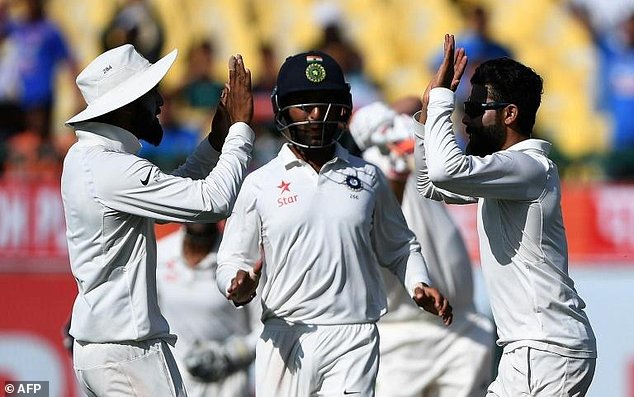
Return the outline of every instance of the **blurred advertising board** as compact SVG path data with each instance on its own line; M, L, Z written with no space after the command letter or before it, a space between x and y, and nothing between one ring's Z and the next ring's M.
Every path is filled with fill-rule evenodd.
M77 288L69 269L65 236L64 217L58 182L0 181L0 359L0 384L9 381L48 381L50 396L69 397L79 396L69 353L62 346L62 329L69 316ZM588 397L634 397L634 315L634 276L634 185L565 185L563 193L563 210L568 239L572 277L580 294L587 303L587 311L596 333L599 350L596 374ZM475 205L448 207L460 226L474 262L478 262L478 248ZM480 309L485 313L488 302L480 270L477 266L474 273L476 281L476 300L484 303ZM176 223L157 227L158 237L178 228Z

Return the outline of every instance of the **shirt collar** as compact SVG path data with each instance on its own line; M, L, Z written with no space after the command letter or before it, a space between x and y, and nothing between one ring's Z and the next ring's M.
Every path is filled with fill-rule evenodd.
M103 145L111 149L128 153L137 154L141 148L141 144L138 138L128 131L122 128L113 125L97 122L92 122L80 122L75 125L77 138L81 142L95 142Z
M283 144L278 156L279 156L286 169L290 169L294 166L301 166L307 164L302 159L298 158L295 154L290 148L290 143ZM346 149L338 143L335 143L335 153L333 158L330 162L335 162L339 160L349 163L349 159L350 155L347 149Z
M544 153L547 157L552 147L552 144L546 141L539 139L525 139L507 148L507 150L523 151L532 150L536 150Z

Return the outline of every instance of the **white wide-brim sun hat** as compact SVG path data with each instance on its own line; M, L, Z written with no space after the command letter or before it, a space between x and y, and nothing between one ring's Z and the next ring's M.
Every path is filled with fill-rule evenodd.
M85 109L65 122L70 126L75 123L88 120L103 115L120 108L136 100L156 86L167 73L176 59L177 53L175 49L153 64L138 53L132 45L126 44L105 52L87 65L77 77L76 82L87 104Z

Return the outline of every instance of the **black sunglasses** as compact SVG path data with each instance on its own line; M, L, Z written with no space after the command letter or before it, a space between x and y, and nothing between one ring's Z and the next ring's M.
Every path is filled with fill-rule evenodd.
M495 102L481 103L477 102L465 101L464 104L464 112L468 117L473 118L479 117L483 115L486 110L493 109L497 110L505 107L511 104L510 103L504 102Z

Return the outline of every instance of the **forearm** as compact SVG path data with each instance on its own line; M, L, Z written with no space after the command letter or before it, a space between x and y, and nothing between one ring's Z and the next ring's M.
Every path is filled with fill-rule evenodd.
M456 195L438 188L433 184L429 176L427 162L424 137L425 135L425 125L418 123L416 125L415 138L416 142L414 151L415 163L416 186L419 194L428 199L439 201L444 201L453 204L468 204L476 201L473 197ZM414 117L415 120L423 120L422 116L417 119L418 113Z

